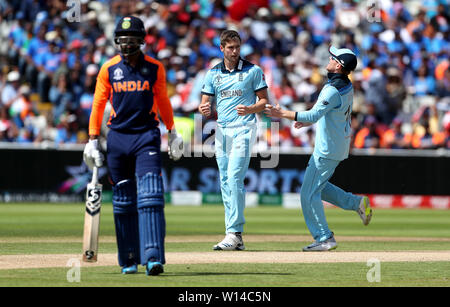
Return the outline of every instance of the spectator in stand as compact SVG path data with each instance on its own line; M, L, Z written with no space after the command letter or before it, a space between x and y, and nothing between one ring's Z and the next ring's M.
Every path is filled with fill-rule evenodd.
M385 124L389 124L392 120L392 116L389 112L389 105L388 107L386 84L387 84L386 71L386 67L387 66L383 65L379 67L375 63L371 72L370 71L370 76L367 82L363 82L363 86L365 91L365 98L367 102L373 104L376 108L376 112L380 117L381 121Z
M271 88L276 100L280 102L280 104L284 105L293 103L293 102L297 101L297 96L294 88L292 87L291 83L286 75L282 75L281 84L277 85L275 85Z
M7 74L6 82L7 80L7 82L2 91L1 96L1 104L7 108L9 108L11 105L19 96L20 79L20 75L18 71L14 70Z
M25 128L25 122L26 118L30 116L34 116L32 108L32 104L30 100L30 93L31 95L30 89L28 85L22 85L19 89L19 96L11 104L9 111L10 118L14 121L18 128Z
M4 106L0 105L0 142L7 142L11 141L8 132L12 124L9 118L7 108Z
M401 113L403 108L403 103L406 98L407 93L406 88L403 82L401 71L395 67L391 67L387 69L386 95L386 99L388 118L394 119L397 115Z
M92 103L93 101L96 83L96 79L98 72L98 67L94 64L90 64L87 69L86 74L86 79L85 77L83 92L79 100L80 101L79 105L81 110L80 115L80 120L82 127L87 127L89 123L89 119L92 107Z
M420 136L425 134L426 126L430 130L431 134L437 133L440 129L439 128L439 118L437 108L435 104L430 106L423 106L418 109L413 115L411 120L412 124L413 132L414 135L418 135Z
M447 111L444 117L443 118L443 125L445 138L443 143L442 146L442 147L446 149L450 149L450 111Z
M449 30L450 24L450 17L448 11L448 3L447 6L443 3L440 3L437 9L437 13L430 19L430 23L436 32L445 32Z
M372 149L376 148L380 148L380 145L382 133L377 125L377 121L374 116L370 116L365 119L363 128L356 133L354 145L357 148L368 148Z
M26 60L26 66L25 73L26 79L31 85L33 91L35 91L37 87L37 81L38 71L36 63L37 63L39 58L45 53L47 52L48 48L48 43L45 38L47 31L48 26L44 23L39 26L38 30L37 35L30 40L27 52L25 56Z
M49 46L48 44L48 49L45 53L41 53L37 58L35 63L39 72L37 82L37 89L42 101L45 102L49 102L49 92L55 72L56 72L61 62L62 56L60 49L55 40L54 33L50 32L48 36Z
M390 129L386 130L383 134L380 142L382 148L397 149L406 149L411 147L411 135L407 133L402 133L402 126L403 122L400 117L396 117L393 121Z
M443 61L436 66L435 74L436 82L436 95L440 98L450 97L450 63L448 59Z
M25 28L26 26L26 22L21 12L16 14L17 23L12 27L8 37L9 41L8 44L9 46L8 57L11 63L18 66L20 53L26 38L27 33Z
M77 62L81 62L83 57L82 50L83 46L83 42L79 39L75 39L70 43L68 48L67 63L68 67L71 69L74 67Z
M424 65L420 67L414 80L414 94L417 96L431 95L435 91L436 83L434 77L429 74L429 70L427 66Z
M419 132L416 132L412 137L412 147L416 149L437 149L437 148L441 147L445 140L445 136L444 133L440 132L433 133L430 131L430 127L427 121L425 124L424 122L424 131L423 133Z
M334 26L333 18L334 16L334 9L331 2L324 0L316 1L317 5L314 9L313 13L307 18L308 25L311 29L312 39L313 44L317 46L318 45L322 44L323 41L329 39L331 31Z
M59 120L60 117L67 111L76 109L75 101L74 100L74 96L70 90L70 82L69 78L65 75L61 74L55 85L51 87L49 97L52 104L53 115L55 120Z
M57 126L55 141L57 145L65 143L74 143L72 144L78 143L77 132L78 134L78 127L76 115L69 113L64 113L60 118L60 122Z

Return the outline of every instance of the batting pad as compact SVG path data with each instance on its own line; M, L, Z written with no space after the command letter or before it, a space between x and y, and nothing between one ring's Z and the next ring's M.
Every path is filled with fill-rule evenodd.
M139 238L138 215L136 201L137 197L136 192L136 183L133 179L120 182L113 187L113 195L112 199L116 234L118 250L118 260L121 267L140 263Z
M137 201L139 221L139 230L141 257L141 264L144 265L149 261L159 261L164 265L165 261L164 242L166 227L164 211L164 194L162 178L159 174L151 173L147 173L147 174L138 179L138 190Z

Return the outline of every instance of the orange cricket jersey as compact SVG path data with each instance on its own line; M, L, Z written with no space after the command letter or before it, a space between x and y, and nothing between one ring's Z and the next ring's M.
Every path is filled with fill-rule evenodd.
M112 108L108 123L110 129L122 132L141 132L158 126L159 122L157 115L159 113L164 123L169 130L173 129L174 122L173 117L173 111L167 94L166 81L166 74L162 63L142 53L137 66L133 67L128 64L122 59L121 55L117 55L108 61L102 66L98 75L90 119L89 124L89 135L100 135L101 124L106 103L110 101Z

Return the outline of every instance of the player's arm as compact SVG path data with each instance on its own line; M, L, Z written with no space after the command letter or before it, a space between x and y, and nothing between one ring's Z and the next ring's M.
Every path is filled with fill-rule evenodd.
M238 115L242 116L253 113L257 113L262 112L265 108L266 104L268 104L268 93L267 88L265 88L260 90L255 93L258 98L258 100L255 104L248 106L243 105L239 105L235 108L237 111Z
M258 100L255 104L248 106L243 105L239 105L235 108L240 116L246 115L248 114L262 112L264 109L266 104L268 104L268 93L267 89L268 87L264 75L263 70L259 66L255 66L251 73L252 73L252 87L255 93L258 98Z
M175 161L179 160L183 153L184 145L182 137L178 134L175 128L174 122L174 118L173 109L170 102L167 92L166 77L166 73L164 67L161 63L158 63L157 79L154 86L155 94L154 99L154 103L158 110L162 120L166 127L169 132L168 137L168 152L169 158Z
M158 110L162 120L168 131L174 130L174 120L173 109L170 102L167 92L166 77L166 73L163 65L160 62L158 65L157 79L154 85L154 103L157 104Z
M275 117L284 118L292 120L306 124L307 123L314 123L316 122L329 111L339 106L340 101L336 95L340 95L334 90L330 89L322 94L319 99L311 110L300 112L291 111L282 109L278 104L275 106L270 105L266 105L265 114L270 117Z
M213 78L213 74L211 70L208 70L205 76L204 81L201 92L202 96L201 97L201 102L198 108L198 111L204 116L209 117L211 114L211 107L213 98L215 95L215 89L212 82Z
M100 147L98 143L98 137L101 131L101 126L105 107L111 93L111 84L109 83L109 79L107 67L103 65L97 77L97 80L89 123L89 141L86 145L83 154L83 159L90 169L94 169L94 166L101 167L104 159L103 155L100 151Z
M211 114L211 101L213 96L207 95L208 94L203 94L201 98L201 102L198 108L198 111L204 116L209 117Z
M109 75L107 67L103 65L97 77L96 85L90 118L89 123L89 133L90 139L97 139L100 134L101 130L101 125L103 120L103 116L106 105L111 94L111 85L109 81Z
M279 104L275 106L268 104L266 104L265 107L264 112L268 117L285 118L291 120L296 120L296 113L297 112L284 109L281 108Z

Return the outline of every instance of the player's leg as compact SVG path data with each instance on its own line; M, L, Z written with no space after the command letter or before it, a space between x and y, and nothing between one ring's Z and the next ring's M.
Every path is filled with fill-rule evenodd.
M157 275L163 272L163 264L165 264L165 251L164 244L166 229L166 225L164 211L164 190L161 169L160 134L159 129L154 129L141 135L139 141L135 144L136 152L136 170L137 192L137 202L139 222L139 231L141 258L141 264L146 266L147 275Z
M327 183L322 191L322 200L326 201L345 210L351 210L356 211L362 198L361 196L358 196L344 190L331 183L327 182Z
M122 268L122 272L126 274L137 272L137 264L140 263L139 239L136 189L136 185L134 173L134 158L129 156L125 150L127 147L122 143L128 141L122 134L113 131L108 134L108 145L107 160L110 176L113 183L113 194L112 199L116 236L118 251L118 258L119 264Z
M245 247L242 238L242 233L244 229L245 220L244 216L245 202L245 194L244 181L251 156L251 150L256 134L256 127L242 127L240 128L230 129L230 139L231 147L227 154L229 158L227 170L227 184L230 190L230 200L225 211L226 231L227 234L224 240L215 246L215 250L243 250Z
M218 167L220 179L220 185L222 200L224 206L225 212L229 206L230 200L230 190L228 184L228 171L227 173L228 165L228 156L229 148L227 151L227 146L229 147L231 143L231 138L226 136L226 128L217 127L215 135L215 152L216 160Z
M126 274L135 273L137 270L137 265L140 261L138 220L136 201L136 183L134 179L130 179L122 180L113 186L113 196L112 200L113 204L113 210L119 256L119 265L123 268L122 273Z
M232 141L231 151L229 155L228 176L228 186L230 187L231 197L230 208L228 216L227 232L243 232L243 228L245 223L244 213L245 205L245 190L244 181L251 157L251 152L254 142L256 134L256 127L250 127L247 126L234 129Z
M345 210L352 210L357 212L361 219L364 225L368 225L372 217L372 209L370 205L369 198L366 196L361 196L355 195L349 192L346 192L340 188L328 182L325 187L322 191L322 199Z
M302 209L303 214L308 228L316 243L326 242L333 237L333 234L329 228L326 219L321 196L322 191L329 179L332 175L339 161L331 160L313 156L310 159L306 170L300 193Z
M228 184L228 153L227 146L229 147L231 143L231 138L226 136L226 128L224 128L217 126L215 136L215 151L216 161L218 166L220 181L220 185L222 200L224 206L225 218L225 229L227 226L227 213L230 207L231 193ZM213 246L213 250L222 250L221 244L227 237L225 239L218 243Z

